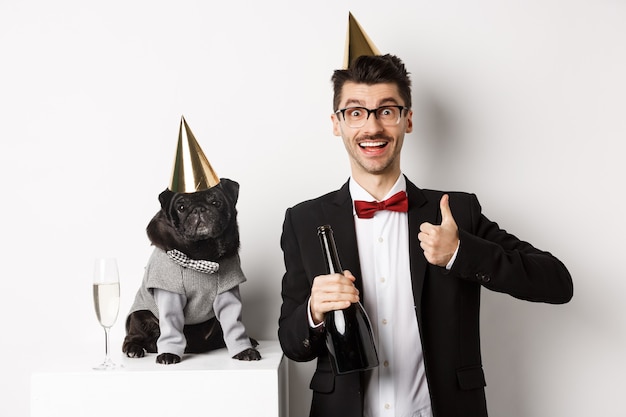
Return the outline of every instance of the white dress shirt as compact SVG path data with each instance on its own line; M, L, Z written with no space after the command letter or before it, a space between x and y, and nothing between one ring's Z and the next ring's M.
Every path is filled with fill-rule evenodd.
M409 240L418 238L408 235L408 213L389 211L377 211L372 219L361 219L354 215L364 294L363 304L370 319L379 357L380 366L366 373L364 417L428 417L432 415L430 409L430 397L425 373L421 343L414 303L410 271ZM354 180L350 179L350 192L353 200L371 201L376 200ZM384 200L400 191L406 191L405 175L401 175Z

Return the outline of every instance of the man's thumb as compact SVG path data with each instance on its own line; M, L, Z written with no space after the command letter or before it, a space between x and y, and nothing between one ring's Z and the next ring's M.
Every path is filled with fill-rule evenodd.
M442 216L442 224L449 223L450 221L454 221L451 210L449 206L449 196L446 194L444 194L441 199L440 202L440 208Z

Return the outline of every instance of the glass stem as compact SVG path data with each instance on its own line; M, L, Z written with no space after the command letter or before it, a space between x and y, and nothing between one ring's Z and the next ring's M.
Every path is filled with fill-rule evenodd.
M107 327L102 327L104 328L105 336L105 363L110 361L109 352L109 328Z

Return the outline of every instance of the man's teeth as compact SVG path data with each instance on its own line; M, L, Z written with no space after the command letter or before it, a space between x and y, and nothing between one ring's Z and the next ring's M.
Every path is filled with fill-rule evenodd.
M359 144L362 147L375 147L382 146L386 143L381 141L382 142L363 142Z

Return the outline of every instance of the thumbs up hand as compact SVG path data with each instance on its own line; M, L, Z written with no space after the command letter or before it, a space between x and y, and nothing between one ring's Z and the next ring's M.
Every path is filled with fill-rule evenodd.
M442 215L442 221L440 225L436 225L426 222L421 224L418 236L421 248L424 250L424 254L428 262L434 265L445 267L452 257L458 246L459 241L457 225L453 217L449 204L449 197L447 194L442 196L440 203L440 208Z

